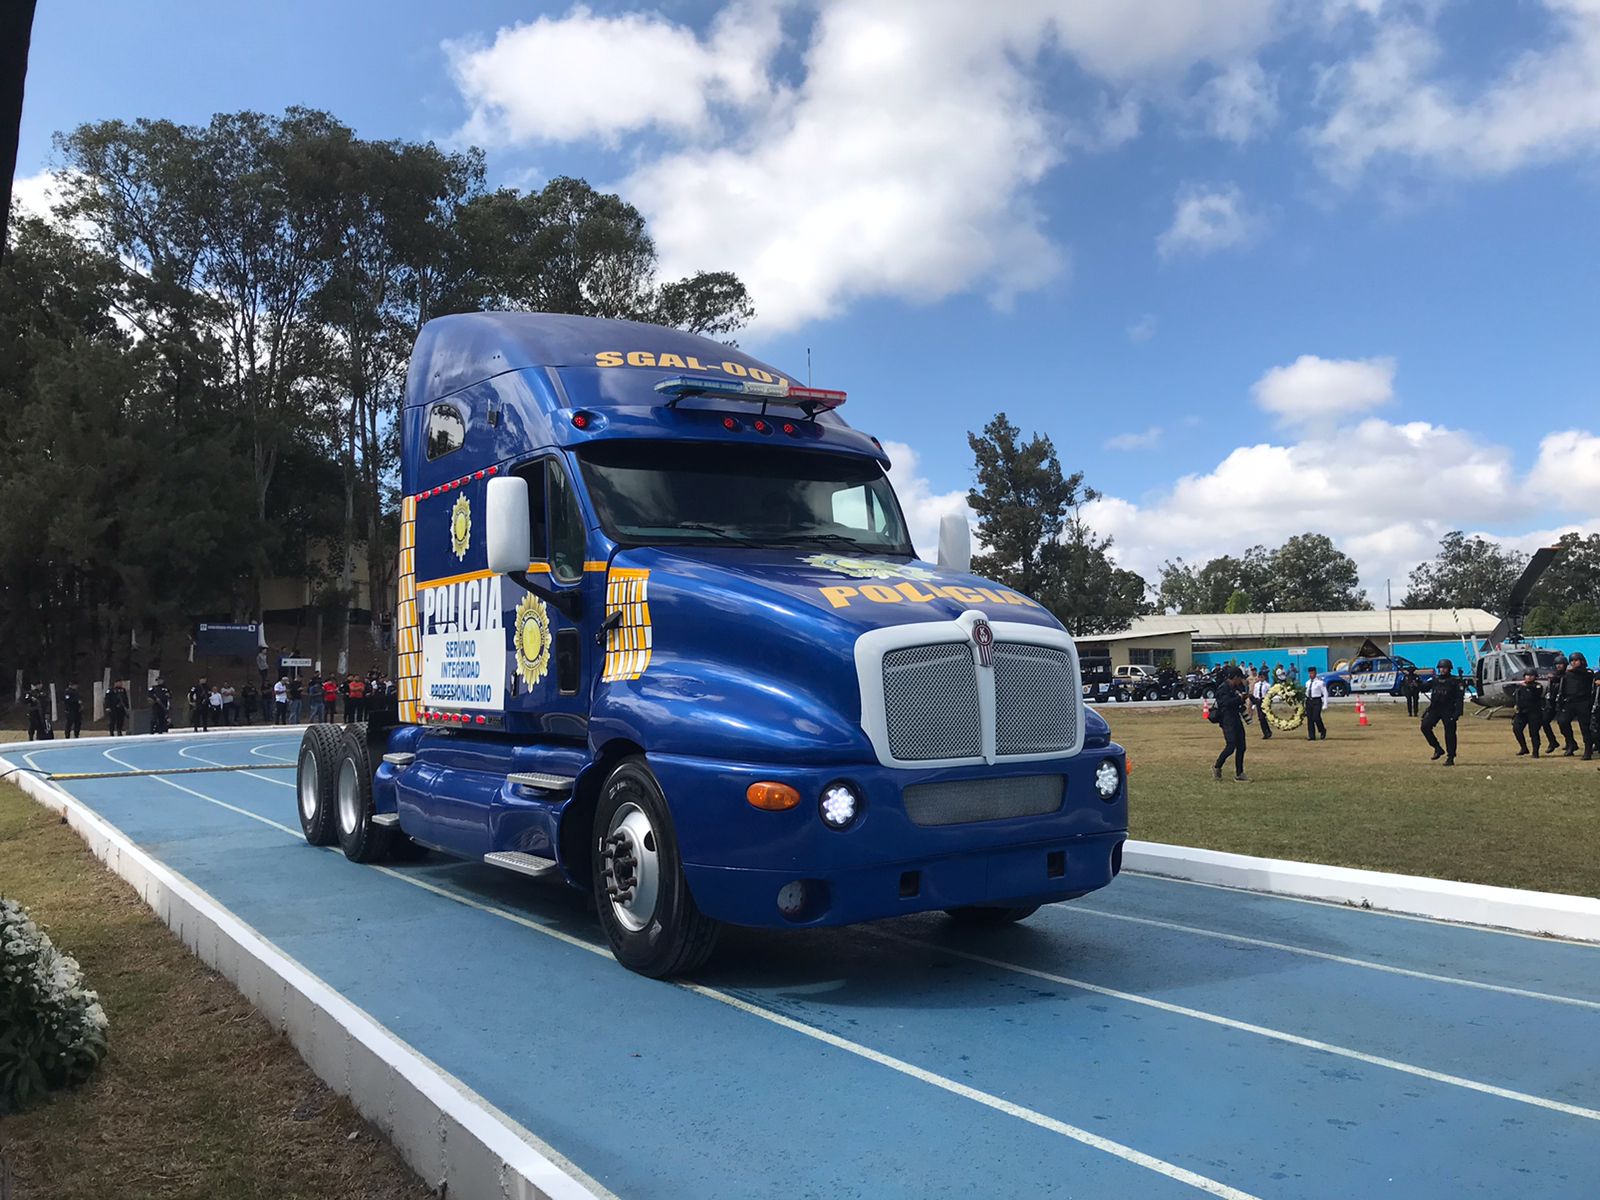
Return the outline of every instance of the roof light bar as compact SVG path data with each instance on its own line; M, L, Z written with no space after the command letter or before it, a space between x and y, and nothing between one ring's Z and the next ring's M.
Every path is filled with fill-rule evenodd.
M800 408L810 416L820 410L833 410L846 401L846 392L805 387L781 383L764 383L752 380L720 379L695 376L677 376L660 380L654 386L656 391L672 397L669 407L688 395L713 395L733 399L785 404Z

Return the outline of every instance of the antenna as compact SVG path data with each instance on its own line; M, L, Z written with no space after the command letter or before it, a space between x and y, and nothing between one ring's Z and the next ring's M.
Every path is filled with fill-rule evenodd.
M812 376L812 365L811 348L807 347L806 353L807 357L807 386L809 387L813 385Z

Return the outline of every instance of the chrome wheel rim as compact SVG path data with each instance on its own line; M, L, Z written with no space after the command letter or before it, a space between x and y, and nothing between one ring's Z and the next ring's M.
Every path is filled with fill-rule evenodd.
M614 916L621 925L632 933L642 931L653 919L660 891L661 873L658 840L648 815L636 803L628 802L618 808L612 818L602 846L605 887Z
M353 834L357 827L360 810L360 799L355 764L352 759L346 758L341 761L338 779L338 807L340 824L344 833Z
M301 754L298 770L298 778L299 804L302 817L307 824L315 819L318 798L317 771L315 756L308 746Z

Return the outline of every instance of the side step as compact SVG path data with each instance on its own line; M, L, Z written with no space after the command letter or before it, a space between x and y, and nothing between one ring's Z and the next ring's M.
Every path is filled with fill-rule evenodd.
M375 813L371 818L372 824L383 827L394 827L398 826L399 822L398 814L394 813Z
M571 792L575 784L575 778L571 777L541 772L510 773L506 777L508 783L537 790L565 794Z
M521 852L496 852L484 855L483 860L486 864L503 868L534 877L542 877L557 871L556 865L553 860L536 856Z

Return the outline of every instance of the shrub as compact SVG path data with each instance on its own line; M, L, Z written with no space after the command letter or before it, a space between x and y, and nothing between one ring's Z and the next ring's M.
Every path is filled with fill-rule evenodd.
M80 965L71 957L60 952L17 903L0 897L0 1113L18 1110L53 1089L76 1085L86 1080L106 1053L108 1020L95 992L85 988Z

